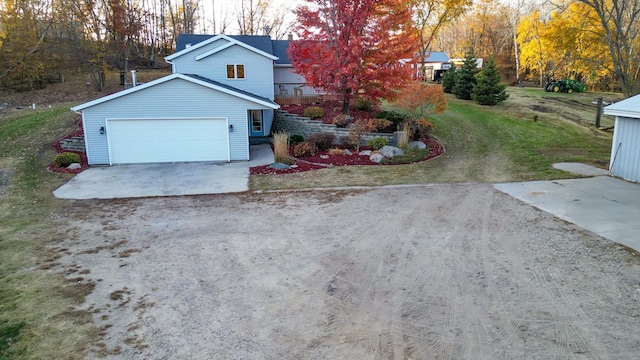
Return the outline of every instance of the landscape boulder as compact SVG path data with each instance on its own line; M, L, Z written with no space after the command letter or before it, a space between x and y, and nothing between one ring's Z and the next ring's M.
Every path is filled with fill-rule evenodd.
M68 167L67 165L67 169L79 169L81 168L81 164L79 163L71 163Z
M371 154L369 158L370 160L371 161L375 163L379 163L386 157L380 153L376 152L376 153Z
M384 157L391 158L395 156L404 155L404 151L401 149L397 147L386 145L387 146L383 146L380 150L378 150Z
M426 149L426 144L420 141L413 141L408 144L408 146L409 148L414 149L420 149L418 150Z
M285 170L290 168L290 166L286 164L282 163L273 163L269 165L269 169L270 168L278 170Z

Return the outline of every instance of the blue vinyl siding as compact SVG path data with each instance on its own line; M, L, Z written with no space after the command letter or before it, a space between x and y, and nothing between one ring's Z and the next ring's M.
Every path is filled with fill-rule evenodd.
M198 55L203 54L226 43L226 40L220 40L179 57L172 60L174 72L184 74L196 74L252 93L266 98L273 99L274 95L273 60L237 45L232 46L214 54L198 60L195 59ZM236 65L238 64L244 65L245 71L245 79L227 79L226 70L226 65Z

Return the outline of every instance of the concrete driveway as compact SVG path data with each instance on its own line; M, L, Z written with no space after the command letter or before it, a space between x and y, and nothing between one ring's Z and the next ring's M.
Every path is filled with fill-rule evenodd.
M495 184L495 188L531 205L610 240L640 251L640 184L626 181L609 176L607 171L580 164L561 163L553 166L557 168L580 175L593 177L587 178L545 181L539 181Z
M243 192L248 190L249 167L266 165L274 162L273 153L269 144L251 145L251 160L238 162L201 162L187 163L122 165L90 168L82 172L53 192L55 197L67 199L102 199L169 196L210 194Z

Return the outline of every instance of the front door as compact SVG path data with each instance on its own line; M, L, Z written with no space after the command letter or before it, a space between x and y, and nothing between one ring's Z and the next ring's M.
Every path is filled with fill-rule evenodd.
M264 136L264 127L263 114L262 110L249 110L249 120L250 136Z

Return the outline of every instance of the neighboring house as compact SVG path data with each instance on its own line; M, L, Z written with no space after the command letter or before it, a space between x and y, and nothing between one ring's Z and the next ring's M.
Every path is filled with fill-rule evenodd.
M173 74L73 107L72 110L82 114L87 156L90 165L100 165L192 161L220 161L249 160L249 137L269 137L275 110L280 106L274 102L278 82L299 86L304 83L302 78L294 74L287 59L280 60L286 56L288 41L273 41L267 36L189 35L180 35L176 52L165 59L172 65Z
M431 52L424 58L424 64L420 62L420 59L410 61L411 68L415 69L415 78L418 79L428 80L436 82L439 82L442 77L443 73L451 67L450 59L446 52Z
M604 107L604 114L615 116L615 121L609 170L612 175L617 176L630 181L640 182L640 95L637 95Z

